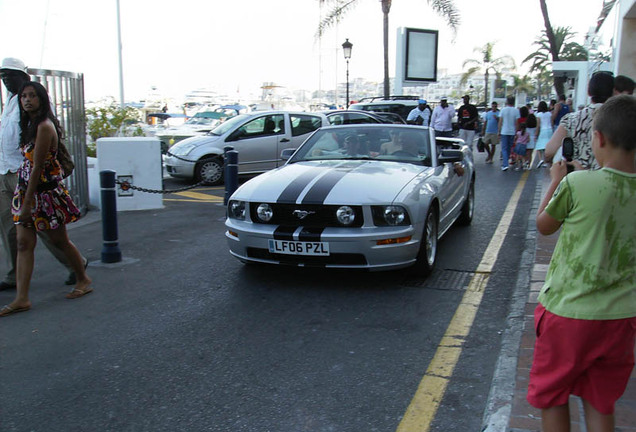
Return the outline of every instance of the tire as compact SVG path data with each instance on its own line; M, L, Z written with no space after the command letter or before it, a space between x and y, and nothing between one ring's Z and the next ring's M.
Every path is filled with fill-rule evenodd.
M206 184L211 185L218 185L223 182L224 174L224 167L221 159L212 159L208 157L205 157L203 162L196 163L195 172L195 181L200 182L205 181Z
M427 276L432 272L436 262L437 249L438 245L438 220L437 211L433 203L427 214L420 244L420 248L413 271L419 276Z
M475 198L474 191L474 181L472 181L469 187L468 195L462 207L460 215L457 222L461 225L470 225L472 221L474 210L474 202Z

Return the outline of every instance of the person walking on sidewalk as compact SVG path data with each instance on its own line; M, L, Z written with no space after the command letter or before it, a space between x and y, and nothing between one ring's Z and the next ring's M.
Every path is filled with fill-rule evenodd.
M13 219L17 229L17 291L14 301L0 309L0 316L7 316L16 313L30 310L29 289L34 266L34 250L37 243L37 231L45 231L54 245L63 252L67 260L71 265L77 277L77 283L71 292L65 298L74 299L92 292L91 280L86 274L81 254L69 239L65 225L79 219L81 214L63 183L63 173L57 158L60 143L63 138L63 132L59 122L52 112L47 91L42 85L36 82L25 82L18 93L20 112L20 149L25 157L18 171L18 182L12 202Z
M636 225L633 218L636 213L636 170L633 162L636 155L636 99L630 96L615 96L597 110L593 122L593 152L602 169L584 171L581 164L575 161L577 171L567 175L567 165L564 160L554 163L550 171L551 183L538 211L537 230L546 236L561 229L535 313L536 340L527 397L531 405L542 410L542 428L543 432L571 430L568 401L570 394L582 397L588 432L614 432L614 406L625 390L634 366L634 351L636 334Z
M516 122L520 117L519 110L513 106L515 100L513 96L507 96L506 105L501 111L499 122L499 132L501 143L502 162L501 171L507 171L509 167L509 159L516 131Z
M477 122L479 118L479 114L476 106L469 103L470 99L470 95L465 95L463 98L464 105L461 106L457 111L459 127L459 138L463 140L467 146L473 151L473 144Z
M544 154L547 144L550 140L553 134L553 129L551 121L551 114L548 110L548 104L544 101L540 101L538 105L538 113L536 114L537 122L537 129L538 131L534 150L530 164L530 170L534 167L535 160L538 159L539 161L536 166L538 169L544 162Z
M483 137L483 141L487 155L485 162L487 164L491 164L496 150L496 146L499 142L498 129L499 131L499 117L500 113L497 102L493 101L491 105L492 108L486 113L485 120L482 131Z
M30 77L26 72L26 67L21 60L14 58L4 58L0 66L0 76L8 92L7 100L3 110L0 125L0 232L9 270L0 284L0 290L15 289L16 285L16 261L17 257L16 232L11 211L11 203L17 183L17 171L23 159L19 146L20 133L19 118L19 104L17 94L21 85L30 81ZM45 232L37 233L47 248L59 262L68 269L69 275L65 283L69 285L74 285L76 281L76 276L61 250L57 249L48 238ZM85 265L89 262L83 257Z
M453 105L449 105L446 96L443 96L440 101L440 105L436 106L433 111L430 123L431 127L434 129L436 137L452 137L452 122L455 112Z

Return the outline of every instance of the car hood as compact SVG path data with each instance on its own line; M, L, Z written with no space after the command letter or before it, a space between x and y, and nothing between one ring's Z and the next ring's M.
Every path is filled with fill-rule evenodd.
M261 175L245 183L233 194L232 198L247 201L276 202L311 204L341 204L360 205L372 203L392 203L402 191L409 192L407 186L416 179L418 184L433 173L433 168L413 164L378 161L355 160L353 161L316 161L292 163Z

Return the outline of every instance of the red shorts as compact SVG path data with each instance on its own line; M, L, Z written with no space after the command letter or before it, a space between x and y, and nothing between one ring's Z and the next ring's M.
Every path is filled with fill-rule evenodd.
M535 326L536 338L533 362L531 370L527 399L532 406L542 409L567 404L570 393L579 396L587 401L599 412L606 415L613 414L615 403L624 392L634 365L634 352L636 333L636 318L613 320L586 320L566 318L550 313L540 303L535 310Z

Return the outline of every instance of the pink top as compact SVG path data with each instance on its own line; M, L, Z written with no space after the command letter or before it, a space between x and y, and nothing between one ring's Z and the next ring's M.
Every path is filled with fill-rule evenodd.
M530 136L527 131L523 135L521 131L517 131L516 134L516 143L521 144L528 144L530 139Z

